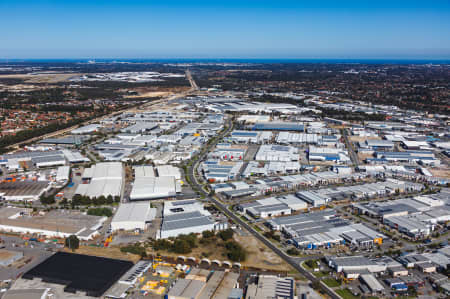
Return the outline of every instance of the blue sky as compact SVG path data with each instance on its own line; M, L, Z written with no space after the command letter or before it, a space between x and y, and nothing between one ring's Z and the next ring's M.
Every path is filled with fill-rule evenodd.
M256 1L213 1L166 1L138 0L116 1L77 0L41 1L0 0L0 58L406 58L427 58L450 59L450 1L431 0L425 1L380 0L338 1L300 1Z

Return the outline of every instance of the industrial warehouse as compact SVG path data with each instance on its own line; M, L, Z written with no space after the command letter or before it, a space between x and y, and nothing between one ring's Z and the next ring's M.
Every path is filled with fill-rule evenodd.
M79 184L75 194L77 194L93 198L102 196L106 197L110 195L114 197L117 196L121 196L123 181L124 172L122 163L116 162L106 162L102 163L98 163L89 168L85 169L82 176L83 184Z
M273 145L262 145L259 149L255 157L255 161L284 161L282 162L299 161L299 156L298 150L294 147L289 146Z
M280 132L277 137L276 142L280 144L303 145L309 144L322 146L323 145L336 145L340 136L332 135L322 135L316 134L300 133L284 132Z
M180 181L181 177L180 171L175 167L168 165L156 167L156 172L158 175L157 177L152 166L139 166L134 168L135 178L130 196L130 200L134 201L139 200L145 200L167 198L172 198L176 197L177 193L181 193L181 185Z
M310 161L316 161L329 162L342 163L344 164L350 162L350 158L349 158L347 150L345 148L341 148L323 147L310 146L308 152L308 157Z
M297 173L302 169L301 164L297 161L287 161L289 162L273 161L264 162L258 161L250 161L242 172L241 177L249 178L253 176L282 175Z
M18 181L12 182L6 182L0 183L0 199L10 201L35 201L39 199L42 194L43 194L51 188L50 181Z
M241 211L255 218L266 218L279 216L288 215L295 211L306 210L308 206L307 203L301 200L294 195L288 195L282 196L274 197L263 199L248 203L240 204L238 208Z
M211 274L207 271L196 268L192 270L186 278L179 279L167 294L168 299L189 299L193 298L200 299L207 299L211 298L224 299L237 299L242 297L242 290L237 288L236 287L239 274L233 272L215 271ZM241 294L241 297L233 297L236 295L232 295L237 292Z
M239 172L243 165L243 162L225 162L210 160L206 160L208 161L203 162L201 166L201 170L206 179L210 182L225 182L231 180L237 179L239 176Z
M374 244L381 244L385 236L377 232L362 224L353 224L346 220L340 218L335 215L335 211L331 210L326 210L317 212L276 218L267 221L267 225L272 229L276 230L280 230L289 238L290 238L295 246L304 248L313 249L320 247L330 247L339 244L348 244L352 246L367 248L374 246Z
M132 203L122 203L119 207L114 216L111 222L111 230L113 231L124 230L128 231L135 230L145 230L150 223L150 222L154 220L156 216L156 208L151 208L149 202L134 202Z
M210 231L223 230L228 227L227 222L217 222L211 219L214 217L204 208L203 204L195 200L185 200L183 201L168 201L164 203L163 219L159 234L159 238L164 238L175 237L182 234L201 233L208 230Z
M255 298L268 299L274 298L293 299L295 298L295 286L294 279L289 277L279 277L271 275L260 275L258 278L258 282L251 284L248 286L246 298L251 299Z
M389 194L415 192L423 189L423 185L409 182L389 179L384 182L371 183L367 184L351 186L345 186L333 188L327 188L310 191L300 191L295 194L301 199L316 207L320 206L332 201L350 199L365 199L389 195Z
M86 162L90 159L84 158L77 150L71 150L65 149L63 150L49 150L43 151L39 150L18 152L10 154L7 154L0 156L0 165L4 165L7 169L11 170L17 170L25 168L35 167L40 168L47 167L51 167L65 165L69 162L70 163L75 163Z
M354 202L353 207L358 213L377 218L385 224L414 239L422 239L428 237L436 228L437 224L444 224L450 220L450 204L448 196L442 197L438 194L434 195L419 196L412 198L399 199L392 201L360 204Z
M235 143L243 143L247 144L249 143L260 144L269 142L272 138L272 132L268 131L250 131L236 130L231 133L231 135L230 140Z

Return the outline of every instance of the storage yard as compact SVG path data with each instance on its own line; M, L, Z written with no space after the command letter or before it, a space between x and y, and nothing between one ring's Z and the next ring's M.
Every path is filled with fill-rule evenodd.
M3 200L20 201L26 201L28 200L33 201L38 200L40 196L50 188L50 185L48 181L43 181L39 182L33 181L16 181L14 182L8 182L0 183L0 196Z
M0 210L0 229L7 232L12 232L28 234L36 234L45 236L49 238L55 238L53 237L64 238L73 234L78 236L81 240L88 240L93 238L99 233L98 231L102 224L106 219L106 217L92 216L83 214L79 212L63 211L35 212L31 209L11 207L2 207Z

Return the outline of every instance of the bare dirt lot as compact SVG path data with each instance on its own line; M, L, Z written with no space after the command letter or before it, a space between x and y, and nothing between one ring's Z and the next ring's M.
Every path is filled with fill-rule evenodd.
M434 176L442 178L450 178L450 169L440 168L428 168L428 169L433 175Z
M138 94L134 94L126 95L125 98L135 99L144 98L148 98L167 97L180 92L188 90L188 87L181 87L166 89L168 88L154 87L143 87L139 88L135 88L131 89L121 90L123 92L133 92Z
M245 265L245 266L278 271L287 271L291 267L286 263L272 251L268 248L262 243L252 236L241 236L235 235L234 239L244 246L248 253L248 256L246 261L241 264Z

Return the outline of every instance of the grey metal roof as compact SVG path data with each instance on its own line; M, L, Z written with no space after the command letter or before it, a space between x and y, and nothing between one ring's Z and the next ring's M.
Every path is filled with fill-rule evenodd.
M269 205L261 206L256 206L252 208L259 212L263 212L276 211L290 209L289 206L283 203L278 204Z
M40 151L26 152L22 152L10 154L7 154L3 155L3 158L6 159L14 159L29 158L46 156L59 155L63 155L63 152L58 150L59 151Z
M206 283L199 280L195 280L179 279L169 292L168 295L171 296L186 298L196 298L201 290L202 290L205 284Z
M377 265L375 262L363 256L348 256L346 257L338 257L332 258L333 262L338 266L343 266L341 267L350 266L360 266L373 265Z
M84 140L88 139L88 137L84 136L67 136L69 137L57 138L49 138L41 140L39 143L46 144L71 144L75 145L82 144Z
M173 206L177 206L191 204L197 203L197 200L182 200L184 201L180 201L172 202L171 205Z
M56 156L52 156L34 157L32 158L32 162L35 163L51 162L64 161L65 161L65 159L63 155L54 155Z
M191 218L186 218L177 220L169 221L163 221L163 223L161 229L163 231L174 230L191 227L209 225L215 223L206 216L201 216L203 217ZM181 213L184 214L191 214L189 213Z
M309 222L313 222L322 220L326 219L323 217L331 216L335 215L335 211L329 210L324 210L326 211L314 212L315 213L301 214L272 219L272 221L278 225L293 225L298 223Z
M185 219L202 217L203 215L198 211L193 211L195 212L179 213L174 214L166 216L165 216L163 220L166 222L172 221L176 221Z

